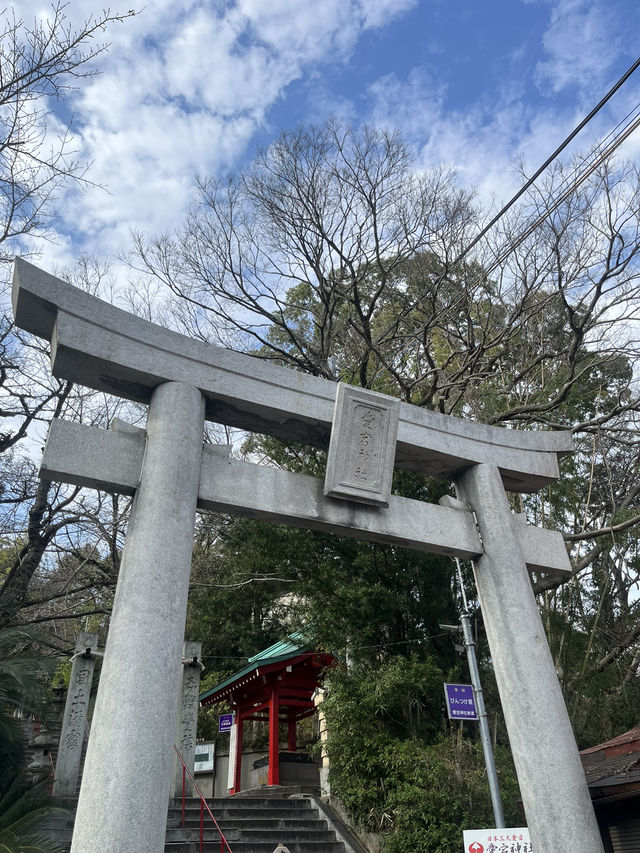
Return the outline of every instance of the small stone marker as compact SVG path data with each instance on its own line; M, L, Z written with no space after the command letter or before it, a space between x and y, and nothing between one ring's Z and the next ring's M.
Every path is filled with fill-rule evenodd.
M183 665L178 712L176 738L176 745L189 771L193 774L195 766L195 756L199 691L201 672L201 643L185 641L183 648ZM175 769L172 796L179 796L182 792L182 765L176 755L174 765ZM186 796L193 796L193 788L191 779L186 774L185 783L185 790Z
M375 392L346 385L340 383L337 390L324 490L326 496L388 508L390 495L399 418L400 401Z
M73 796L76 792L81 760L95 661L94 653L97 649L98 637L94 634L82 632L78 634L66 702L55 770L55 780L52 794L57 797Z

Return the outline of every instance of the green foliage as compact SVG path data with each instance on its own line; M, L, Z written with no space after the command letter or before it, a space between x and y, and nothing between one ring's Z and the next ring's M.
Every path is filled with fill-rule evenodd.
M47 791L49 781L40 782L26 779L23 768L24 760L24 743L17 712L45 717L48 681L57 659L44 657L38 646L38 638L33 631L29 632L16 628L3 628L0 632L0 851L7 853L59 853L60 848L51 842L39 828L45 817L60 811L52 808Z
M280 638L283 628L278 600L289 592L294 571L287 563L286 555L295 551L298 531L245 519L227 519L213 516L202 519L195 542L186 634L202 643L205 664L225 676L240 668L249 656L257 653Z
M24 748L19 721L15 715L18 711L24 714L36 714L43 718L46 698L46 688L48 676L55 665L55 658L46 658L39 652L33 635L17 628L5 628L0 631L0 765L6 775L4 779L0 778L0 796L23 762Z
M332 791L337 795L360 826L369 831L383 833L385 853L448 853L460 845L461 829L494 824L481 746L463 735L462 729L446 731L443 726L443 674L432 658L392 657L380 666L362 666L330 673L330 691L322 709L326 714ZM518 788L507 750L499 746L496 757L506 818L518 825L522 819L518 809Z
M52 806L48 791L49 781L27 781L20 772L12 777L11 781L0 798L0 852L5 853L63 853L62 848L51 840L42 828L43 820L58 815L68 816L68 811Z

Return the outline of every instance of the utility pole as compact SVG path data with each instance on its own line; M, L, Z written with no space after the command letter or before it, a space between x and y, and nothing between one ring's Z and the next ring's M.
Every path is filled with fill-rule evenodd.
M496 828L505 828L505 822L489 728L475 652L475 646L471 626L471 617L469 611L459 559L456 558L457 574L463 604L460 618L470 674L478 716L480 736L483 749Z

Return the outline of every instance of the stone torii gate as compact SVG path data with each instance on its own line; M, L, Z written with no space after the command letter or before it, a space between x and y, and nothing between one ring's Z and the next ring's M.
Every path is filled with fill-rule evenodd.
M533 492L559 476L557 455L572 450L569 433L523 432L490 427L424 410L383 395L341 385L198 342L119 310L18 259L15 266L13 301L16 325L51 342L52 374L110 394L149 404L146 429L104 430L58 421L52 423L40 473L45 478L135 495L113 609L75 823L72 853L162 851L173 756L173 741L196 507L277 521L474 560L477 588L534 850L544 853L603 853L600 837L564 702L526 570L569 574L569 562L560 533L531 527L510 511L505 491ZM326 481L232 460L203 444L204 419L329 449ZM390 495L393 465L454 481L458 497L434 505Z

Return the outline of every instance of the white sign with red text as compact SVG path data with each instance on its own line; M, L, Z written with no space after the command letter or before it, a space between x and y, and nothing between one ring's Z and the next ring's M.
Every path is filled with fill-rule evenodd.
M470 830L463 831L464 843L464 853L533 853L533 848L531 844L528 827L515 828Z

